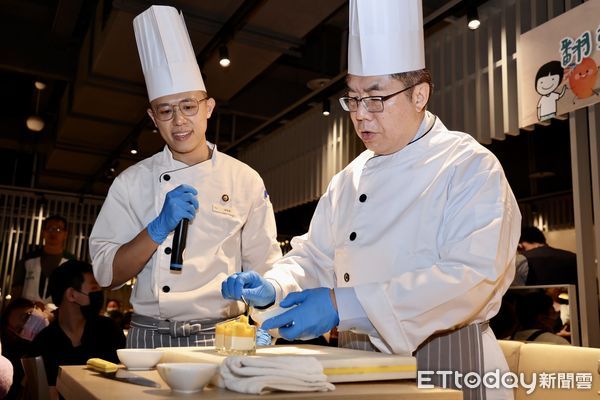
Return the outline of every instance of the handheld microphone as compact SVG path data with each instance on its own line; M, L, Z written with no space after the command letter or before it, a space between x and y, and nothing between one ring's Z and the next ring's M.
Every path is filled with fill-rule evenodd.
M175 229L172 247L170 270L173 271L181 271L183 264L183 253L185 249L186 245L187 232L189 223L188 219L184 219L180 221Z

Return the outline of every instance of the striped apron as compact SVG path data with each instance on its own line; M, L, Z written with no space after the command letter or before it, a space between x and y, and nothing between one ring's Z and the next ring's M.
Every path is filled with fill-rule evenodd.
M474 372L478 373L480 377L484 375L484 366L482 332L489 328L489 324L485 322L480 324L472 324L451 332L432 336L419 347L414 354L417 360L417 371L457 371L463 374ZM359 334L348 331L338 332L338 347L369 351L379 351L370 341L367 335ZM471 389L466 387L461 379L463 400L486 400L486 390L484 385ZM426 376L432 380L427 383L437 386L456 389L453 376L447 377L444 386L441 375L434 374Z
M223 320L209 320L175 321L161 320L137 314L133 314L129 331L127 337L126 348L147 348L168 347L213 346L215 338L215 325Z

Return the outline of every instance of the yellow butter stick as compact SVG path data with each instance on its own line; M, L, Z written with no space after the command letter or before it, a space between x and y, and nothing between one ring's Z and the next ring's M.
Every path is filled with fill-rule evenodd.
M86 366L90 369L100 372L114 372L118 370L118 365L108 361L98 358L92 358L87 360Z

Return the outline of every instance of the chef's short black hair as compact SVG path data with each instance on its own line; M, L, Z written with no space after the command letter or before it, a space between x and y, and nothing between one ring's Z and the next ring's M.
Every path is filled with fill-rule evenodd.
M546 239L543 233L537 228L533 226L527 226L522 228L521 235L520 240L519 238L519 243L527 242L528 243L535 243L546 244Z
M76 290L80 290L85 279L84 276L85 273L93 273L92 265L86 262L77 260L69 260L56 268L52 273L50 277L48 286L54 304L58 306L61 304L64 294L68 288L72 288Z
M391 77L400 81L404 84L405 87L413 86L422 83L427 83L430 88L430 92L429 97L431 98L433 92L433 88L432 77L430 71L426 68L418 70L391 74ZM405 92L407 97L411 98L414 87Z

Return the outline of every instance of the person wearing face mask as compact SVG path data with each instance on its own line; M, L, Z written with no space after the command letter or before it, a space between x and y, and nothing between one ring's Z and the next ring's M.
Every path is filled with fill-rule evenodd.
M166 144L162 151L126 169L114 180L90 236L90 252L96 278L103 287L118 288L134 277L138 279L130 297L134 311L127 339L127 347L192 346L209 346L214 344L216 323L242 315L245 303L222 299L219 284L230 273L244 271L265 272L282 254L276 239L276 227L272 204L260 175L247 165L219 151L205 136L208 121L215 108L215 101L207 93L182 15L173 7L153 6L134 18L134 31L150 102L147 112ZM185 219L189 220L183 264L179 269L170 268L176 227Z
M12 384L9 391L4 398L9 400L20 398L23 390L23 382L24 372L20 361L22 357L27 356L32 351L32 341L39 332L49 324L45 313L38 309L33 301L23 298L14 298L6 307L2 315L1 326L1 339L3 347L2 353L11 363L13 367L12 378Z
M116 349L125 347L125 337L122 330L118 328L110 318L99 315L104 303L103 291L94 278L92 266L82 261L70 260L58 267L52 274L50 278L49 287L53 302L58 306L57 315L53 322L34 338L32 355L39 355L43 356L48 382L53 396L57 395L55 388L59 365L84 365L88 359L96 357L118 363Z

